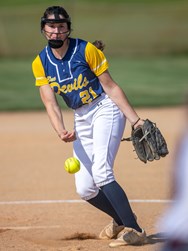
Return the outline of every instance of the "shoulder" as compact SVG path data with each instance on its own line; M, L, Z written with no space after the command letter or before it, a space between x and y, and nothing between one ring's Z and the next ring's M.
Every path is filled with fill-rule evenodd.
M44 49L39 52L39 53L34 59L32 63L33 64L34 62L34 65L37 61L38 63L38 60L44 58L46 55L46 48L47 47L43 48Z
M72 44L73 44L79 49L85 49L87 44L88 44L88 42L82 39L78 38L72 38L70 39Z
M97 46L90 42L87 42L85 51L86 57L86 58L90 59L88 58L92 58L91 57L104 59L105 57L105 56L102 50L96 47Z
M46 54L45 51L46 49L44 48L34 59L32 62L32 68L34 75L45 75L44 70L45 54Z
M37 68L40 63L41 65L41 62L39 54L38 54L32 62L32 67L33 69Z
M85 55L92 54L92 55L99 54L103 54L101 49L97 48L97 46L95 44L85 40L78 38L71 38L72 44L73 42L75 46L81 53L82 51Z
M79 38L71 38L71 40L73 40L79 45L84 45L88 43L87 41Z

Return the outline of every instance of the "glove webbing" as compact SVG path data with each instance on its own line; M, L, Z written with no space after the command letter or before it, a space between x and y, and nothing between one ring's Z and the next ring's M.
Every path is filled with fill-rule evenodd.
M145 138L146 138L149 133L152 133L149 131L146 132L145 130L145 133L141 139L138 141L140 142ZM129 138L122 138L121 141L132 141L132 137L127 137ZM154 122L151 123L154 125L154 128L152 128L155 132L156 123L152 123Z

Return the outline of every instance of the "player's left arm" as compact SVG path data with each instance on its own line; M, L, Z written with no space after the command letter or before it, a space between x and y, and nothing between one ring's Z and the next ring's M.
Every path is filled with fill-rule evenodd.
M86 61L88 64L91 70L92 71L94 72L96 76L98 76L104 72L104 71L108 69L108 62L103 52L94 45L88 42L88 43L85 50L85 57Z
M88 43L86 49L86 60L88 63L91 69L99 79L100 82L105 92L121 110L130 122L130 123L136 127L143 124L143 121L137 119L139 118L137 114L132 107L129 102L128 99L123 91L114 80L113 80L108 71L108 62L103 52L95 47L92 43ZM138 121L136 124L134 122Z
M136 126L144 124L142 120L139 120L135 125L135 123L139 118L139 117L136 112L131 105L126 95L122 89L119 86L112 78L107 69L105 72L98 76L100 82L105 92L120 109L124 114L131 124Z

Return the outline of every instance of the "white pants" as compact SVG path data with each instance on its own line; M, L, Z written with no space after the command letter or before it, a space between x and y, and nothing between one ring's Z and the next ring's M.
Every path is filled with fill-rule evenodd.
M80 160L81 167L80 171L75 174L75 180L77 192L83 200L89 200L97 195L100 187L115 180L113 169L114 162L121 140L125 126L125 117L119 109L111 100L107 95L104 94L91 103L83 106L75 110L75 128L77 136L77 140L73 142L74 156Z

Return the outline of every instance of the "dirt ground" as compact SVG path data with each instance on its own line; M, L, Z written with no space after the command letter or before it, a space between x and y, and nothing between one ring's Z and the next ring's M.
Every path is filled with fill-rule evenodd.
M30 112L26 113L0 113L0 236L0 251L79 251L105 251L114 249L108 247L109 241L102 241L97 239L98 233L111 220L108 216L80 200L75 191L74 176L64 171L64 162L67 158L72 156L72 143L65 144L59 140L52 128L45 112ZM115 248L121 250L152 251L160 250L160 246L163 241L155 225L164 209L169 205L167 201L169 199L171 178L171 169L176 142L183 126L183 108L179 108L143 109L136 110L142 118L149 118L157 123L167 140L170 153L166 158L146 164L137 159L130 142L122 142L115 163L115 173L118 181L125 190L131 203L132 208L137 215L139 224L146 230L148 237L148 243L143 246L131 246ZM73 114L67 111L63 113L67 128L72 129L73 125ZM131 126L127 124L124 136L129 136Z

